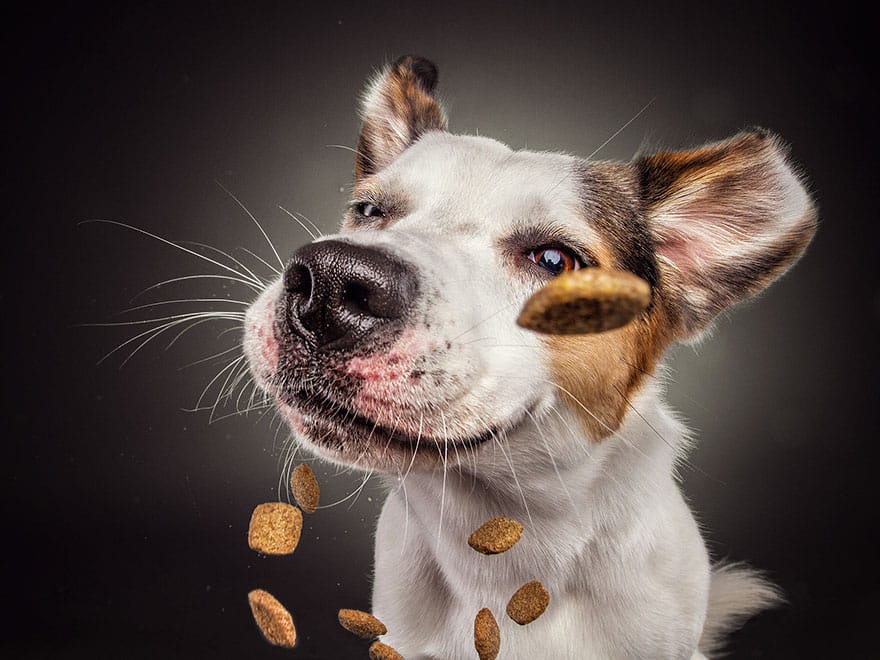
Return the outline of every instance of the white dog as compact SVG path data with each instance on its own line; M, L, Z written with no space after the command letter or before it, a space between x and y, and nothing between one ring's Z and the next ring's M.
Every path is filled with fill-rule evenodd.
M501 626L501 658L702 658L716 650L724 633L777 599L775 589L738 564L712 567L699 529L675 481L676 464L688 446L688 433L664 405L655 373L669 345L698 337L721 311L763 289L797 260L816 231L815 207L778 139L757 129L692 151L658 153L626 163L590 162L567 155L516 151L488 138L448 134L444 112L435 97L436 67L425 59L404 56L371 81L363 100L363 126L357 149L353 199L340 231L294 251L282 277L264 291L247 313L245 346L252 370L303 444L327 460L383 474L391 486L376 533L373 611L388 627L383 640L408 658L476 658L473 631L475 613L488 606ZM651 284L652 305L622 329L582 336L539 336L516 326L515 319L524 300L561 271L593 266L630 271ZM485 556L468 547L468 534L496 515L514 518L526 527L520 542L504 554ZM539 619L522 627L505 616L506 603L518 587L539 579L550 594L550 604Z

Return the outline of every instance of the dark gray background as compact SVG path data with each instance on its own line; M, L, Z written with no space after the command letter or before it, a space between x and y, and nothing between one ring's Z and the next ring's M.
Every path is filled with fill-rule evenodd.
M757 302L735 311L705 345L676 351L668 397L700 436L683 481L716 556L749 560L783 586L790 605L757 618L733 639L733 657L802 658L867 657L876 612L876 437L867 424L878 402L876 341L880 316L876 207L876 71L865 62L877 25L849 7L727 3L724 7L615 3L603 6L508 2L463 6L399 3L298 7L295 3L220 5L185 10L149 3L20 8L3 19L6 77L5 257L1 293L8 337L4 371L4 610L0 646L7 657L241 658L285 656L262 641L247 611L246 591L261 585L279 596L293 611L302 640L290 657L366 658L366 644L342 631L334 620L338 607L368 608L372 531L382 492L371 484L358 499L310 516L299 548L291 558L261 559L246 547L246 524L254 504L277 497L286 433L258 413L209 422L208 412L187 413L223 362L181 367L233 345L239 336L222 323L202 326L165 351L166 341L149 344L124 366L124 351L95 366L104 354L135 334L134 328L76 327L77 323L114 321L138 291L160 280L208 271L194 258L117 226L75 224L89 218L116 219L176 240L202 241L226 250L246 247L271 256L255 226L216 182L230 189L263 222L284 255L307 239L277 206L301 212L330 232L341 214L352 169L352 153L326 145L355 145L357 94L373 69L407 51L435 59L453 131L493 136L515 147L590 153L650 102L650 107L598 154L624 160L640 149L694 145L757 123L783 134L808 175L821 207L821 230L803 262ZM206 279L164 288L146 299L246 295ZM327 504L352 491L359 477L317 468Z

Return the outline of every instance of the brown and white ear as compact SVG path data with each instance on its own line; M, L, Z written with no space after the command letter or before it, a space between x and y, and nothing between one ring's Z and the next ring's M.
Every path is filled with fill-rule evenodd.
M814 235L817 224L816 209L801 179L788 158L787 148L774 136L764 130L753 130L692 151L660 153L638 159L636 165L641 181L642 197L664 281L669 285L678 322L677 333L680 339L692 338L705 329L722 310L762 290L799 258Z
M433 95L437 80L437 67L427 59L409 55L400 58L386 68L369 83L362 100L362 114L363 124L358 142L355 175L357 180L381 170L426 132L433 130L445 130L447 126L445 113Z

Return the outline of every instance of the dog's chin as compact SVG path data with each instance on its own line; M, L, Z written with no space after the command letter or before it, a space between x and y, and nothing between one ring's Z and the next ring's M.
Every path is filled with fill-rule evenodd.
M500 441L524 423L535 406L524 406L520 416L492 424L485 429L463 437L437 437L417 433L412 435L395 428L383 425L342 405L313 394L300 394L276 398L276 404L297 437L321 457L332 462L364 469L394 472L416 468L429 469L454 466L468 453L492 441Z

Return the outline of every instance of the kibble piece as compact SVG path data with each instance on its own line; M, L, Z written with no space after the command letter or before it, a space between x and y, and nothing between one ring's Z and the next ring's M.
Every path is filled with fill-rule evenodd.
M513 595L509 601L506 610L509 617L520 625L525 625L537 619L545 610L549 604L549 594L539 581L532 581L519 588Z
M338 615L339 622L346 630L362 637L369 638L377 637L387 633L387 629L384 624L371 614L362 611L349 609L340 609Z
M369 648L369 656L370 660L405 660L403 656L391 647L376 640Z
M312 469L307 464L300 464L293 471L291 477L291 487L295 500L303 511L307 513L314 513L318 506L320 495L320 489Z
M251 517L248 533L248 542L251 549L269 555L283 555L292 553L297 546L302 531L302 512L296 507L287 503L277 502L259 504L254 510Z
M651 299L650 286L645 280L629 272L594 268L583 268L576 271L565 272L551 280L526 301L517 320L520 326L542 333L559 335L597 333L622 327L633 319L647 307Z
M508 550L518 542L524 529L520 523L513 519L502 517L495 517L482 525L468 537L468 544L475 550L487 555L499 554Z
M500 650L500 631L496 620L491 612L488 608L482 608L475 617L474 628L474 638L475 646L480 660L495 660Z
M291 615L277 599L263 589L252 590L248 595L249 604L255 620L260 630L268 642L274 645L286 648L294 648L296 641L296 630Z

